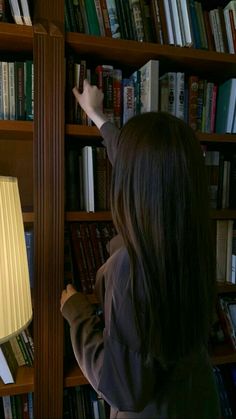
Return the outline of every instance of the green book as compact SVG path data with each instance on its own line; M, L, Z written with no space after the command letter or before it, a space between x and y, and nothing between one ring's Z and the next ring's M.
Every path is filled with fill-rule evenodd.
M88 21L89 30L89 34L94 35L101 36L101 34L98 19L96 10L94 2L94 0L87 0L85 3L86 13Z

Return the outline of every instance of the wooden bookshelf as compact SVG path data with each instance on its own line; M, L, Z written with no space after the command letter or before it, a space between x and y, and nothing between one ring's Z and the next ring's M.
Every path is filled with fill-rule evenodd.
M230 77L236 77L236 64L235 55L194 49L93 36L73 33L64 34L64 1L35 0L34 5L35 22L33 27L0 22L0 50L2 54L9 53L13 58L20 55L33 57L35 66L35 122L23 121L0 121L0 131L1 153L10 168L14 168L22 154L20 172L24 181L20 180L24 204L23 209L23 219L25 223L34 224L36 265L35 269L34 316L35 368L23 367L19 368L15 383L10 385L0 384L0 396L34 392L34 409L36 418L51 417L59 419L63 416L63 387L88 384L76 362L64 367L63 377L63 321L59 308L59 301L64 279L62 270L64 258L63 249L64 221L111 221L111 213L107 211L94 213L78 212L64 212L64 136L86 140L101 141L98 128L65 123L64 104L65 56L67 52L76 53L93 64L112 63L122 68L128 74L151 59L160 59L160 69L162 73L166 71L186 71L189 75L195 71L198 75L220 81ZM200 142L226 146L236 144L236 135L197 133ZM215 349L211 357L213 364L236 362L236 354L226 345ZM212 210L212 219L236 219L236 210ZM225 284L218 286L218 293L235 292L236 286ZM93 304L97 302L95 295L87 296ZM29 163L32 154L33 171ZM32 188L29 178L34 179ZM12 158L12 148L16 150ZM1 165L2 173L5 166Z
M22 366L23 367L19 367L17 373L15 383L6 385L1 383L0 384L0 395L1 397L6 395L21 394L31 392L35 391L34 390L34 370L32 367Z

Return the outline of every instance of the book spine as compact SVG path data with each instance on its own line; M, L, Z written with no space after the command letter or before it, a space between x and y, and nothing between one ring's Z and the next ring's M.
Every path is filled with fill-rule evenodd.
M113 72L113 101L114 117L114 121L115 125L119 128L121 128L121 108L122 102L121 104L122 94L122 70L120 69L114 69Z
M8 65L9 84L9 119L11 120L15 120L16 118L15 98L15 77L14 64L13 62L9 62Z
M87 19L88 20L89 34L99 36L101 35L97 14L95 5L94 0L86 0L85 4Z
M2 83L3 101L3 118L4 120L8 120L9 118L9 87L8 62L4 62L6 61L2 62Z
M100 5L102 13L103 19L104 24L105 36L109 37L113 37L112 36L110 25L108 13L106 2L106 0L100 0Z
M184 120L185 97L185 74L182 72L177 72L176 75L176 94L175 92L176 100L176 109L175 113L176 117L180 118L180 119Z
M112 36L114 38L121 38L120 27L118 19L117 11L116 7L115 0L106 0L107 8L109 19Z
M26 119L32 121L34 118L34 66L32 61L28 59L25 63L25 99Z
M125 78L122 80L123 100L123 125L132 117L134 116L134 88L133 81L129 79Z
M15 62L15 70L16 90L16 119L21 120L25 120L25 101L24 90L25 92L24 85L25 78L24 75L24 62L18 61L19 62Z
M136 40L141 42L145 40L144 29L141 11L139 0L129 0L130 9L132 14L133 14L133 18L135 29L136 36Z
M105 36L105 29L104 24L102 11L101 7L100 2L99 0L94 0L95 7L97 16L98 24L99 24L100 32L101 36Z
M163 0L166 22L168 37L168 44L173 45L175 45L175 42L173 29L172 25L171 14L169 2L168 0Z
M197 104L198 98L198 80L199 82L198 76L190 76L188 81L189 89L189 96L188 101L189 99L188 114L188 122L192 129L195 130L197 129L197 112L198 102Z

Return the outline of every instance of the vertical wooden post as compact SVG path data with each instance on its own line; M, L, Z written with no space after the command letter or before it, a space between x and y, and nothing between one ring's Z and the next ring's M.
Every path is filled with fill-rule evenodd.
M63 23L64 7L64 2L60 0L42 0L37 2L35 12L34 39L35 100L34 145L34 194L35 230L35 273L34 326L35 356L35 398L34 402L35 418L39 419L48 418L62 418L63 392L63 322L60 312L59 300L63 282L64 196L64 82L64 27Z

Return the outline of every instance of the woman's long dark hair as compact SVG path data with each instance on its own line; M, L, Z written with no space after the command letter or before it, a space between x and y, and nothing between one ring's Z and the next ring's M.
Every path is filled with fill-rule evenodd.
M208 188L203 155L199 142L191 128L178 118L165 113L151 112L130 119L121 130L111 189L112 212L115 225L122 235L130 257L132 294L135 316L146 359L155 358L167 367L207 343L215 292L215 264L209 217L208 198ZM142 273L145 302L145 322L143 322L138 299L137 271Z

